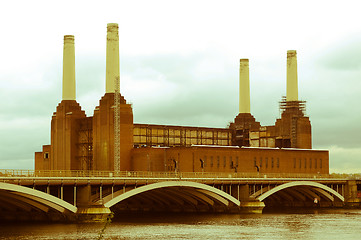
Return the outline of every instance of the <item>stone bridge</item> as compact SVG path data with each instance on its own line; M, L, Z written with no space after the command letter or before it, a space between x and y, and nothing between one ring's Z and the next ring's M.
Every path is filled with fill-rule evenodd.
M0 205L1 211L0 218L25 220L34 219L45 219L71 221L95 221L103 219L112 211L116 214L122 212L134 211L199 212L232 212L261 213L264 207L341 207L345 205L358 205L360 199L361 181L318 175L289 176L285 175L263 176L240 173L185 173L122 172L87 172L65 171L48 171L46 172L1 170L0 175Z

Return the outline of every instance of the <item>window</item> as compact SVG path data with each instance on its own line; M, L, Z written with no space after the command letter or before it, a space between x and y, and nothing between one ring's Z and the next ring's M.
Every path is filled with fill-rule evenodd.
M277 158L277 168L279 168L280 167L279 158Z
M309 166L310 164L309 168L312 168L312 158L310 158L309 161Z
M257 159L258 158L254 157L254 167L258 166L257 165Z
M317 159L313 159L315 160L314 163L315 169L317 169Z
M303 159L299 158L299 167L301 170L302 166L302 160Z
M263 160L261 156L260 158L260 168L261 168L263 164Z
M308 159L304 158L304 168L307 168L307 160Z
M226 166L226 158L225 155L223 160L224 162L223 166L224 165L223 167L225 168Z
M206 167L207 163L207 156L204 156L204 169Z
M229 157L230 160L229 165L230 163L230 168L233 168L233 165L232 156Z
M220 166L220 158L221 157L217 156L217 168L221 167Z
M45 152L44 155L44 159L48 159L49 157L49 152Z
M296 168L296 158L293 159L294 163L294 168Z
M238 167L239 163L239 159L237 155L236 157L236 167Z
M213 156L211 156L210 159L210 167L213 168Z
M268 168L268 156L267 158L266 156L265 161L266 168Z

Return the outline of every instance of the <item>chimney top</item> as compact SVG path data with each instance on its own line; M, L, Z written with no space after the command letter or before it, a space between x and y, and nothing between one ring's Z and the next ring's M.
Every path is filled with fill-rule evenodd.
M70 42L73 42L74 44L74 35L64 35L64 42L68 42L66 43Z
M296 56L296 50L288 50L287 52L287 56L290 57Z
M118 24L116 23L108 23L107 26L107 31L109 32L113 32L118 31Z

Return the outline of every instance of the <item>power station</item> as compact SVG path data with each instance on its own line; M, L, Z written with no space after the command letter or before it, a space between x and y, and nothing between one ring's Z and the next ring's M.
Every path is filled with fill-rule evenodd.
M75 60L74 35L64 35L63 69L63 90L62 99L52 117L51 124L51 144L43 146L42 152L35 152L35 170L131 171L170 172L217 172L272 173L329 174L329 151L312 149L311 123L305 113L305 102L298 99L297 61L296 50L287 50L287 96L280 101L280 108L282 113L273 126L261 126L251 113L250 102L249 73L249 59L240 59L239 86L239 112L232 123L226 128L213 128L144 124L137 124L133 122L132 107L119 92L119 45L118 24L110 23L107 26L106 75L106 90L98 105L94 110L93 116L87 116L76 100L75 77Z

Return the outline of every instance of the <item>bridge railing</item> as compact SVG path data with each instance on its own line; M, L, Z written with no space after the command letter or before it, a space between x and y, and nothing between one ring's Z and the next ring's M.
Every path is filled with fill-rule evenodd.
M98 178L346 178L361 179L361 175L328 174L308 174L286 173L252 173L240 172L236 173L224 172L158 172L136 171L80 171L58 170L44 170L40 171L32 170L15 170L5 169L0 171L0 178L3 177L57 177L64 178L66 177L77 178L81 177L92 178L100 177Z

